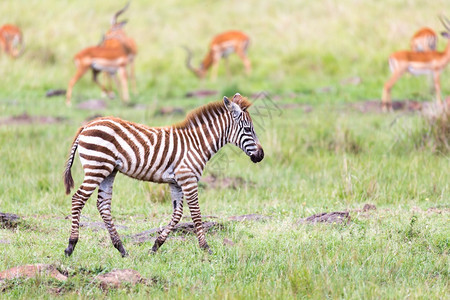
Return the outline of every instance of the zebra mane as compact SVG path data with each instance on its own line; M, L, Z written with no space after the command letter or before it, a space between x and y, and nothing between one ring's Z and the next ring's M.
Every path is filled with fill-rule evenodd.
M186 118L182 121L173 125L173 127L179 129L183 129L192 128L200 125L204 123L204 119L199 116L206 115L206 119L208 119L208 114L219 115L226 111L225 107L222 100L218 101L212 102L195 109L187 114ZM245 110L253 104L246 98L241 97L238 99L233 99L232 101L240 106L243 111L247 111ZM200 124L197 122L200 121Z

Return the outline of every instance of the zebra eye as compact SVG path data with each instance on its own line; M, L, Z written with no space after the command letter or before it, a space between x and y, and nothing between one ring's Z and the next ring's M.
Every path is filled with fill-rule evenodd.
M247 133L251 133L251 128L249 127L244 127L244 132Z

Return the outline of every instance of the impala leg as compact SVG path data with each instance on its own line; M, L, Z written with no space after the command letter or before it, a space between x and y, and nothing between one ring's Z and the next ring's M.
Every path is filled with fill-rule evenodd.
M123 66L118 69L118 73L121 84L122 98L124 102L129 102L128 81L127 83L127 74L125 66Z
M439 105L442 106L441 92L440 85L440 75L439 71L434 71L433 74L433 78L435 90L437 100Z
M231 76L231 74L229 64L229 60L227 55L225 58L224 56L224 62L227 76L228 80Z
M200 248L206 250L211 253L209 246L206 241L201 218L201 213L198 202L198 189L197 180L192 176L187 181L183 183L182 188L184 195L190 211L193 222L194 222L195 230L198 240Z
M75 74L69 82L68 88L66 92L66 105L69 106L71 105L71 101L72 91L73 87L76 83L85 73L89 68L88 66L79 66Z
M109 92L107 88L99 82L98 77L98 76L101 72L100 70L92 69L93 75L93 79L94 83L95 83L99 86L103 93L107 95L109 98Z
M98 194L97 207L100 214L105 224L110 236L112 243L117 250L121 253L122 257L128 256L128 254L124 248L123 244L115 227L112 219L111 212L111 203L113 187L113 184L117 171L115 170L100 183Z
M105 178L102 174L100 177L96 177L95 180L90 176L86 176L83 182L79 188L75 193L72 198L72 221L71 232L68 246L65 250L65 255L69 257L72 253L78 241L79 235L79 223L81 211L87 201L99 184L94 182L100 182Z
M212 81L216 81L218 74L218 72L219 60L215 60L215 58L213 62L212 61L211 72L211 79Z
M129 70L130 72L130 79L132 87L133 93L135 95L137 95L137 87L135 73L134 61L133 60L130 64Z
M385 111L390 111L392 110L392 106L391 97L390 93L393 86L399 78L403 75L404 71L395 71L392 75L391 77L384 85L382 97L382 109L385 113Z
M115 97L115 95L113 89L113 77L116 74L108 72L103 72L103 76L105 84L105 87L107 91L106 96L110 99L114 99Z
M243 62L245 69L246 74L249 75L251 71L251 63L247 56L245 52L245 50L241 49L235 53L240 57Z
M179 222L183 214L183 193L181 187L176 184L170 184L171 197L172 199L174 209L171 221L164 229L155 241L151 251L154 253L158 250L165 241L170 233L173 229L175 225Z

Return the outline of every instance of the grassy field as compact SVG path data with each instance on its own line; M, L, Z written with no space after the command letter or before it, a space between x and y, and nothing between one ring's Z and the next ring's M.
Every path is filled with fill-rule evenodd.
M65 106L63 97L45 98L46 90L64 88L76 70L71 57L83 47L96 44L109 25L110 16L124 3L113 1L40 1L10 0L0 2L4 23L15 23L23 29L26 46L25 54L16 61L0 54L0 212L16 213L24 219L15 230L0 228L0 271L23 264L49 263L70 276L64 284L48 278L10 280L0 287L0 298L98 297L133 298L212 298L241 299L264 298L366 299L375 298L449 298L449 260L450 156L424 135L431 130L420 113L361 113L353 105L380 98L382 85L389 75L387 57L391 52L409 47L409 36L422 25L442 30L436 14L450 11L448 1L319 1L178 1L133 1L127 13L127 32L138 41L139 52L136 61L139 94L132 97L132 106L124 106L117 100L106 100L109 108L97 111L79 110L76 105L86 100L100 98L100 92L87 74L74 88L72 109ZM130 255L123 259L111 244L107 231L81 228L80 240L72 256L66 259L63 252L69 238L71 197L64 194L62 174L72 138L81 123L96 114L111 115L154 126L167 125L183 119L183 115L159 115L160 107L179 107L186 111L237 92L248 96L266 90L270 96L256 101L251 109L258 134L266 155L262 163L254 164L241 152L230 146L224 147L207 166L205 175L214 174L222 178L243 178L244 184L237 188L212 189L203 183L199 195L202 215L213 215L223 226L207 233L207 240L213 251L211 256L200 250L195 236L176 234L164 244L157 255L149 255L152 242L137 244L128 236L169 223L172 204L160 195L160 186L118 176L115 182L112 209L116 224L124 226L118 230ZM243 66L237 57L229 57L234 77L228 80L221 64L217 81L198 81L184 66L185 54L180 46L189 44L195 54L194 61L199 63L213 34L230 29L242 29L253 38L249 54L254 69L250 76L242 75ZM153 282L105 292L93 281L97 275L116 269L134 269ZM393 99L433 100L428 78L405 75L393 89ZM347 225L305 224L298 221L315 213L350 210L351 220ZM59 118L56 124L4 125L6 118L23 114ZM82 222L100 222L95 193L84 209ZM231 222L228 217L253 213L270 217L261 221ZM184 93L199 89L218 90L217 96L202 98L186 98ZM447 69L441 76L443 97L450 95L450 74ZM82 171L77 157L73 170L76 185L81 183ZM358 211L367 203L375 204L378 210L366 212ZM224 245L224 238L233 241L234 246ZM438 48L443 49L446 43L441 37ZM355 77L359 84L345 83Z

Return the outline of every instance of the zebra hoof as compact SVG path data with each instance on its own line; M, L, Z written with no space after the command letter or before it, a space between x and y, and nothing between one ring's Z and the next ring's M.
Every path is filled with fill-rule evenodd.
M71 255L73 252L73 248L69 247L67 247L64 252L66 257L72 256Z
M213 252L210 248L209 245L205 244L207 245L201 247L204 251L211 255L213 254Z

